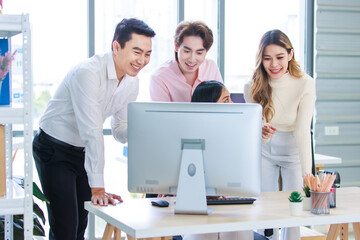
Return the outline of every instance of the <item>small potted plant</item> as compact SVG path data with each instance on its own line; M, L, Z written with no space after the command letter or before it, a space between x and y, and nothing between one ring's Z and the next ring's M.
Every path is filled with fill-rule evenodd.
M303 189L305 195L303 199L303 210L308 211L310 210L311 202L311 196L310 187L306 184L304 184Z
M302 205L302 199L301 193L300 193L296 191L292 191L290 195L288 199L289 199L290 211L291 215L295 216L299 216L301 214L303 206Z

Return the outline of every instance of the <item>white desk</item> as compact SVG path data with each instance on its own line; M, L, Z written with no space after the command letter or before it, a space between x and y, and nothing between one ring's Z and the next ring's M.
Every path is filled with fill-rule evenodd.
M152 207L150 203L150 199L136 199L108 207L93 206L90 202L85 202L85 207L89 212L98 216L114 227L123 231L135 238L150 238L162 236L169 236L187 234L193 234L235 231L269 228L290 227L298 226L331 224L350 223L354 223L354 231L356 239L360 239L360 188L354 187L350 188L339 188L337 191L337 207L330 209L330 215L312 215L309 211L304 211L301 216L295 217L291 216L287 198L290 192L274 192L262 193L252 205L232 205L212 206L215 210L209 215L174 215L174 198L166 198L170 203L169 208L162 208ZM335 227L340 225L333 225L332 232L337 235Z
M319 154L314 154L315 164L322 164L320 165L328 164L341 164L342 160L341 158L337 157L330 156Z
M319 170L323 170L325 164L341 164L342 160L341 158L330 156L319 154L314 154L315 166L315 173Z

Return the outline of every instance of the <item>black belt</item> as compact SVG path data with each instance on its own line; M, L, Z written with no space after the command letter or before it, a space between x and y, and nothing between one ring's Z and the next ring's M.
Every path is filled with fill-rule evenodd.
M83 147L79 147L71 145L65 142L59 140L49 135L40 128L39 129L38 134L43 136L44 137L49 141L52 143L65 148L74 150L75 151L82 152L86 149Z

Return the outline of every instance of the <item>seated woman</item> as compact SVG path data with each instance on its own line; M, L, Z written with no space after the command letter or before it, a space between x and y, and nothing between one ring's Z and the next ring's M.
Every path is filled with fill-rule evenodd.
M201 82L196 88L193 93L192 97L191 102L208 102L227 103L232 103L229 92L226 88L223 83L218 81L212 80L209 81Z

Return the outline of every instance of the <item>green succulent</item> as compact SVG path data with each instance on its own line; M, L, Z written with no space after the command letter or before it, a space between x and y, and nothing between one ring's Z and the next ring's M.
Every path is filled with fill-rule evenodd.
M310 191L310 187L306 184L303 186L303 190L304 192L306 197L310 197L311 195Z
M302 197L300 193L296 191L293 191L290 195L288 199L289 199L290 202L302 202Z

